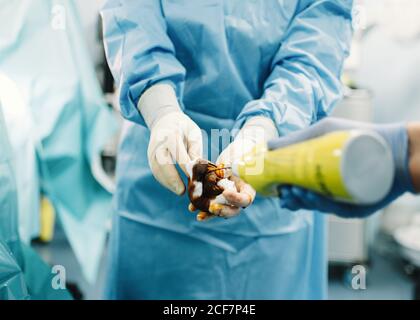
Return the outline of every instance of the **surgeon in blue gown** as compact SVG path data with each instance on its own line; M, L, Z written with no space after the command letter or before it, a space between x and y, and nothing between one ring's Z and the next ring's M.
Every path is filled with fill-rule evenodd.
M352 0L267 0L263 1L241 0L201 0L197 1L163 0L108 0L102 10L105 44L108 60L119 89L121 113L127 119L119 151L117 173L116 214L113 225L108 273L107 298L118 299L322 299L326 297L327 271L325 228L323 217L308 211L291 212L280 207L278 199L265 199L257 196L253 203L232 219L217 218L200 223L188 211L188 198L184 195L185 171L183 160L200 156L204 145L204 156L216 162L220 149L220 140L212 139L202 145L196 128L203 130L203 136L211 136L211 130L230 130L238 135L226 149L231 149L247 140L238 131L245 127L259 127L269 132L269 137L286 135L309 125L328 115L341 96L340 76L351 38L351 20ZM164 130L168 138L162 156L174 160L176 166L160 165L156 155L163 144L156 143L156 138ZM180 147L180 153L172 152L171 145Z

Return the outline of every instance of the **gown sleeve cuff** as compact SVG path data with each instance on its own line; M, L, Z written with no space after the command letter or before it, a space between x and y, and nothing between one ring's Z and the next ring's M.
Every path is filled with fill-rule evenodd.
M148 127L152 128L155 122L162 116L168 113L173 112L182 112L181 108L178 101L174 88L170 85L166 83L161 83L153 86L146 90L141 96L138 103L138 109Z
M276 127L278 136L283 136L295 131L306 127L310 125L312 121L312 115L305 112L285 103L259 100L255 100L248 103L239 115L236 120L233 128L233 132L238 132L245 124L250 119L259 116L270 118Z

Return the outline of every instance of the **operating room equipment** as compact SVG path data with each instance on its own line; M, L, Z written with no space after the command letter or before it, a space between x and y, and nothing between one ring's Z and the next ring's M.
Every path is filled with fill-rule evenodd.
M346 120L337 118L328 118L321 121L311 127L274 142L273 145L278 147L318 137L339 130L357 130L374 133L387 151L381 154L380 148L370 145L364 141L355 149L355 154L347 159L343 157L344 162L351 159L351 163L348 168L340 167L345 175L344 169L349 169L353 165L357 166L366 159L373 160L373 167L367 166L364 174L369 174L369 179L377 179L376 183L365 182L363 186L358 187L359 192L363 190L364 197L372 196L372 200L376 198L375 202L363 201L359 203L339 203L322 196L318 196L309 191L307 192L299 188L293 188L289 199L283 199L286 207L292 210L300 208L318 210L324 212L334 212L338 215L350 218L365 217L383 208L407 192L415 192L409 167L410 159L408 128L405 123L387 124L371 124ZM361 175L364 171L351 175L351 179L364 179ZM362 189L367 186L376 190L372 191ZM301 199L294 202L293 197ZM386 164L383 168L379 167ZM352 147L350 143L350 151ZM376 193L376 197L372 195ZM382 198L378 197L382 194Z
M401 257L405 260L406 264L404 268L406 273L412 277L414 287L414 299L416 300L420 299L420 215L417 211L417 213L413 215L411 220L408 224L398 227L392 234L395 241L398 245L399 252Z
M277 195L278 185L295 185L311 190L338 201L363 205L374 204L380 201L389 193L394 177L394 166L391 152L385 140L377 133L365 130L351 130L349 131L336 131L278 148L276 140L272 141L273 146L268 147L264 144L256 146L253 150L232 166L233 173L253 186L257 191L264 195Z
M414 217L410 224L405 225L400 227L396 229L393 235L396 242L400 245L403 256L416 266L420 268L420 215L418 212Z

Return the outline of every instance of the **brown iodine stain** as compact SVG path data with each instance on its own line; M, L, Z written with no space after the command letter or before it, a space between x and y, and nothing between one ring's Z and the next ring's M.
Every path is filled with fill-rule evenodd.
M189 179L188 186L188 194L191 202L195 208L201 211L209 213L209 208L211 200L215 199L219 195L225 190L217 184L217 183L224 178L224 172L222 167L218 167L214 164L206 160L200 160L193 166L192 175L192 179ZM195 186L193 182L201 182L203 187L202 194L200 197L193 197Z

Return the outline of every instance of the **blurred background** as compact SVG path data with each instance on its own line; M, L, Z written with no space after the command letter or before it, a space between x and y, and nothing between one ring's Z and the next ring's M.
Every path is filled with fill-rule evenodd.
M12 276L7 282L0 274L0 298L26 298L29 294L24 282L31 283L40 298L101 299L106 269L106 243L111 224L114 173L121 117L118 113L113 80L105 60L101 34L99 11L104 0L0 0L0 101L9 142L11 164L13 171L15 206L0 201L0 250L0 264L7 265L0 272L13 272L17 266L10 262L10 251L22 260L25 270L24 280ZM345 87L345 96L334 112L335 116L357 120L382 123L420 119L420 0L361 0L354 3L354 37L351 54L346 63L342 80ZM420 197L408 196L403 197L381 212L366 220L343 220L332 215L329 219L329 299L420 299ZM59 297L54 293L47 293L45 287L49 280L39 281L41 272L46 279L63 274L68 290ZM351 283L360 270L366 270L366 282L357 288ZM63 266L60 272L51 272L49 266ZM35 258L38 263L36 268L28 273ZM0 181L0 197L6 196Z

